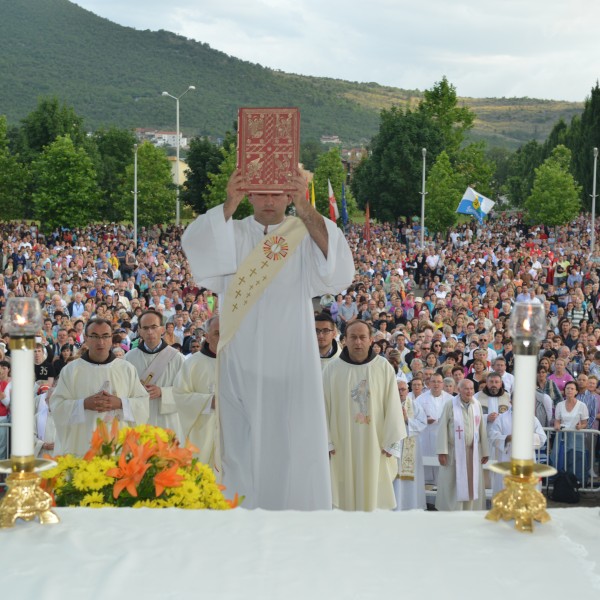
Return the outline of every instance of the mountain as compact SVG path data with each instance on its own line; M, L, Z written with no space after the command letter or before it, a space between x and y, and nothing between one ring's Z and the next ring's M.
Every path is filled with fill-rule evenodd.
M220 136L232 128L239 106L297 106L302 110L302 139L317 139L322 135L338 135L346 145L365 142L377 131L380 109L394 104L415 105L421 97L421 92L364 83L295 75L273 70L229 56L204 44L164 31L142 31L118 25L96 15L67 0L0 0L0 114L5 114L10 124L16 124L36 107L38 96L55 96L74 108L91 130L101 126L175 128L174 100L160 96L163 90L177 96L192 84L197 88L180 101L180 125L185 134ZM478 114L472 138L486 140L492 145L514 148L530 139L543 140L560 117L568 120L582 110L583 104L529 99L484 99L462 98Z

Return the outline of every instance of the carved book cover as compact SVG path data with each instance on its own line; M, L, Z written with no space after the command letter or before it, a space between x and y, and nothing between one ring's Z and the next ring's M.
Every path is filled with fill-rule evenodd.
M248 191L261 192L285 192L291 190L291 177L298 171L300 143L300 113L298 108L240 108L238 116L238 164L245 181L244 189Z

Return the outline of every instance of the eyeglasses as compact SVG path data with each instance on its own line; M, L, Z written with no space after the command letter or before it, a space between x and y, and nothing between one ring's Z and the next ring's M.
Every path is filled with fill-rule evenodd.
M107 341L112 339L112 335L110 334L100 335L102 336L95 334L91 334L86 337L90 340L98 341L99 340Z
M143 331L155 331L161 327L157 325L153 325L151 326L142 326L139 328Z
M317 337L319 335L326 335L330 333L333 333L334 330L332 329L315 329Z

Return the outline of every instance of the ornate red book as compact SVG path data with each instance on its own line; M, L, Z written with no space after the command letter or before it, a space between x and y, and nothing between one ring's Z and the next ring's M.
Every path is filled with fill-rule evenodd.
M300 113L298 108L240 108L238 116L238 149L237 162L245 181L244 189L250 192L260 192L283 193L292 189L290 182L291 178L298 170L300 146Z

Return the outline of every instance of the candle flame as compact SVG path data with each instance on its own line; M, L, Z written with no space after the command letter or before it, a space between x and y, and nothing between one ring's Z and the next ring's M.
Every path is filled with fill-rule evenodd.
M16 316L15 314L15 320L16 324L20 326L24 326L27 322L27 320L25 316L17 314Z

